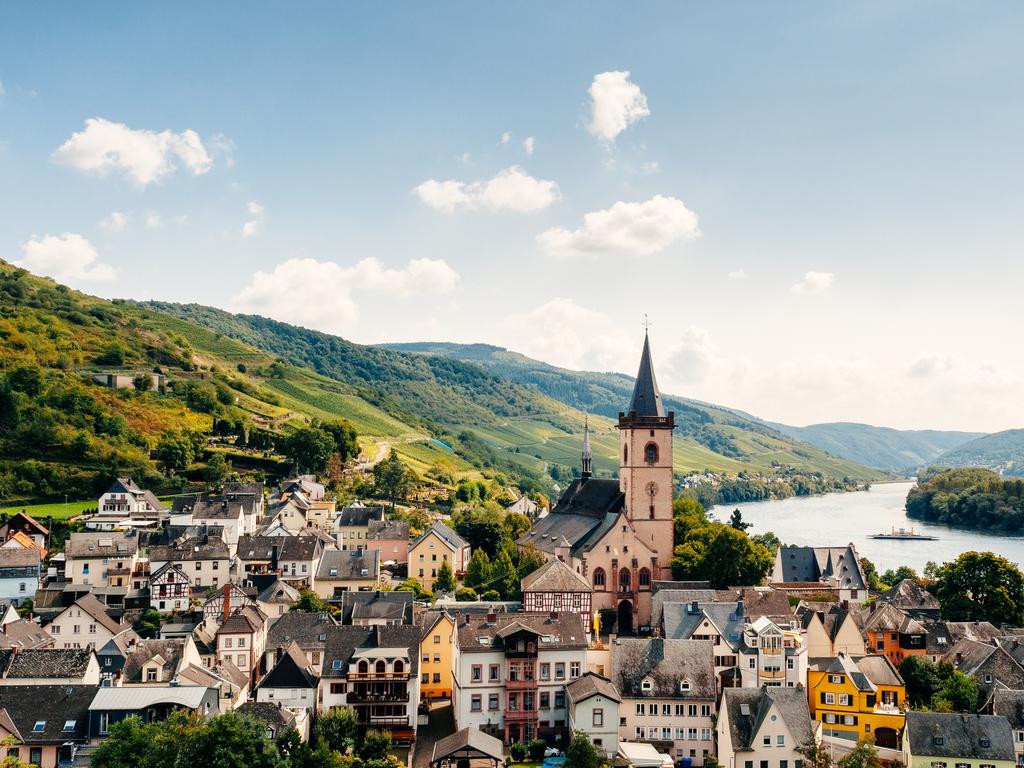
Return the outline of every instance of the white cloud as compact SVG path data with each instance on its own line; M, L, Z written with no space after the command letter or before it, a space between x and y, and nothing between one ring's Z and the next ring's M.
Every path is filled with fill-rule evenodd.
M507 131L502 133L499 142L502 146L508 144L512 137L512 133Z
M48 235L41 237L35 236L21 245L23 258L14 264L36 274L51 277L62 283L71 283L79 281L100 282L114 280L116 271L110 265L99 262L97 251L89 241L81 235L73 233L64 233L58 236Z
M932 378L949 372L953 367L953 363L950 357L946 356L931 355L927 355L916 358L907 368L907 373L910 377L919 378Z
M114 211L107 216L100 220L98 224L101 229L112 232L120 232L125 229L129 220L129 216L126 212Z
M445 213L452 213L460 209L470 210L485 209L496 211L503 210L524 213L536 212L547 207L560 197L557 182L533 178L518 166L512 166L498 172L494 177L486 181L468 182L453 180L429 180L422 183L413 190L422 202Z
M265 207L257 201L249 201L246 207L248 212L252 218L244 224L241 230L241 234L242 238L247 238L257 233L262 223L265 211Z
M747 278L747 274L743 268L739 268L731 271L728 274L728 278L732 280L743 280Z
M191 129L176 133L169 130L159 132L132 129L122 123L116 123L100 118L90 118L85 121L85 130L75 133L51 155L52 162L86 172L92 172L102 176L114 171L121 172L139 186L145 186L173 173L180 161L194 176L204 174L211 169L213 162L197 133Z
M346 333L359 316L358 298L371 294L381 300L404 300L419 295L434 296L451 293L458 285L460 277L445 261L425 258L412 260L402 269L387 269L376 259L371 257L346 267L331 261L320 261L310 258L292 259L279 264L270 272L257 271L248 284L233 298L232 307L235 311L251 312L331 333ZM376 302L375 309L383 311L382 303Z
M645 175L653 175L661 172L660 166L657 161L644 161L640 167L640 172Z
M797 294L814 294L823 292L829 289L833 284L836 276L832 273L813 271L809 271L804 274L804 278L791 287L791 292Z
M646 97L638 86L629 80L630 75L629 71L611 71L596 75L588 91L591 99L591 118L588 128L591 134L608 144L612 143L619 134L632 124L650 114Z
M676 198L658 195L644 202L616 202L610 209L585 213L582 225L577 229L552 228L538 235L537 240L541 248L549 254L560 257L614 254L643 256L661 252L680 239L692 240L700 236L698 216Z
M524 150L528 156L532 156L534 152L535 148L535 139L532 135L523 140L523 146Z
M235 163L234 153L235 151L235 144L230 138L222 134L216 134L208 138L209 151L212 159L225 167L229 168L234 167Z
M691 325L685 329L676 343L669 351L666 361L666 371L671 379L682 384L690 384L706 380L712 371L715 360L715 347L708 332L704 329Z
M145 214L144 223L147 228L157 229L163 227L163 221L161 215L155 211L150 211Z

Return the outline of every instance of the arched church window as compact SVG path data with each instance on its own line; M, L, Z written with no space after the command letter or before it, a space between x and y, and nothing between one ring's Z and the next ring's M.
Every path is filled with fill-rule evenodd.
M605 586L605 572L603 568L598 568L594 570L593 578L593 582L594 586L603 590Z
M641 568L638 573L638 581L641 588L649 588L651 584L651 574L649 569L645 568Z
M645 447L645 461L649 464L653 464L658 462L659 454L657 443L650 442Z
M621 592L626 592L631 591L631 574L629 570L625 568L619 571L619 588Z

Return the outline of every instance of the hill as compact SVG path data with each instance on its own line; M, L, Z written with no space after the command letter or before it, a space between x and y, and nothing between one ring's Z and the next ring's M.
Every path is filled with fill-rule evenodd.
M734 475L742 472L773 474L784 468L810 473L821 473L829 477L862 480L879 479L883 473L828 453L811 445L798 442L756 419L738 411L662 393L665 406L676 411L677 468L682 472L715 472ZM474 364L488 372L536 390L575 409L614 419L630 400L634 378L620 373L578 372L557 367L496 346L481 344L466 345L425 342L385 345L384 349L429 356L443 356Z
M995 470L1007 476L1024 476L1024 429L1013 429L982 436L945 452L936 459L935 463L946 466L971 467L980 467Z
M935 462L944 452L980 437L985 433L927 430L900 430L857 423L837 422L796 427L775 423L769 425L790 437L816 446L835 455L869 466L893 472L911 474L919 468Z

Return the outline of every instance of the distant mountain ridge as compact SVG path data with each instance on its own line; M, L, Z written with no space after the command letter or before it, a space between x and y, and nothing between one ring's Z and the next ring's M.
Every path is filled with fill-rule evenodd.
M771 426L789 436L859 463L894 472L910 472L941 460L941 456L952 449L984 436L985 433L931 430L902 430L850 422L823 423L797 427L771 422Z
M936 459L935 464L942 466L956 466L979 467L995 470L1006 476L1024 476L1024 429L1012 429L982 436L945 452Z

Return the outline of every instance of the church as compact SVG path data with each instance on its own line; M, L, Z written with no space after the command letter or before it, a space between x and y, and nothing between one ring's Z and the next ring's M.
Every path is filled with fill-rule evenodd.
M551 511L516 543L521 547L534 547L548 559L556 558L566 563L593 587L592 610L615 609L617 634L627 634L650 625L653 581L670 580L673 549L673 444L674 412L666 413L657 384L647 335L628 412L619 412L619 479L593 478L589 431L585 427L581 476L570 484Z

